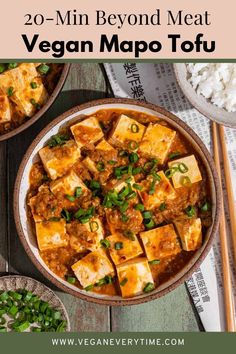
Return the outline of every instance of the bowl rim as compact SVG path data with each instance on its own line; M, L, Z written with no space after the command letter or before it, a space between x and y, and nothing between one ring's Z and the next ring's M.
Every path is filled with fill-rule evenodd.
M236 112L228 112L224 109L217 106L210 102L202 95L198 95L192 85L184 78L185 83L188 87L188 89L183 85L181 77L182 68L186 67L186 63L174 63L173 66L175 77L179 87L182 92L187 99L193 107L205 117L211 120L211 121L216 122L230 128L236 128L236 123L228 122L224 122L226 121L219 117L229 114L232 118L236 113ZM211 110L215 111L212 113L209 111ZM202 106L204 103L205 107Z
M52 93L47 101L38 112L31 117L18 127L4 134L0 135L0 142L3 141L7 140L17 135L25 130L33 124L46 113L46 112L51 106L54 102L58 96L65 83L66 79L68 75L71 64L69 63L65 63L58 81Z
M78 298L101 305L118 306L135 305L147 302L159 298L173 290L189 278L192 274L200 265L208 253L212 245L213 240L218 228L221 209L221 196L219 180L211 155L202 141L191 128L177 117L160 106L149 103L128 98L106 98L104 99L94 100L74 107L60 115L48 124L37 136L31 144L24 155L17 174L15 182L13 198L13 207L14 217L17 233L26 252L32 262L36 267L45 277L59 288L68 293ZM87 294L72 289L62 283L49 273L40 263L31 249L25 237L21 222L18 203L20 195L20 186L25 167L35 147L41 140L48 131L56 125L64 120L68 116L88 108L106 105L107 104L122 104L136 106L146 108L154 111L172 120L185 131L196 143L205 157L211 173L215 191L215 202L216 206L215 210L214 219L209 237L204 247L199 255L189 269L180 277L163 289L154 293L150 292L144 297L138 298L110 299L94 297Z

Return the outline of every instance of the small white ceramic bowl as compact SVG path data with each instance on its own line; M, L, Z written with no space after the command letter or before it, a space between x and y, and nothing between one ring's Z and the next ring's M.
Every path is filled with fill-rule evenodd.
M180 87L184 94L193 106L201 113L208 118L220 124L234 128L236 128L236 112L228 112L224 109L218 107L212 103L203 96L202 95L198 95L188 80L188 75L186 65L185 63L175 63L174 66L174 70L177 81Z

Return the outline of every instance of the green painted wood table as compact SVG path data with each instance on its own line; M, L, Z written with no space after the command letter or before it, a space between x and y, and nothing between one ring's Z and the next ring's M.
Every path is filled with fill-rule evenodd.
M20 242L16 232L13 215L12 204L14 183L19 165L28 146L43 127L50 121L66 110L76 105L87 101L112 96L111 90L102 67L98 64L72 64L66 83L62 92L48 112L36 123L27 130L6 142L0 143L0 199L1 203L0 212L0 274L22 274L36 278L55 290L67 308L71 322L72 331L153 331L201 331L201 325L192 305L188 294L185 285L180 286L174 291L160 299L141 305L126 307L111 307L94 304L80 300L59 290L39 273L27 256Z

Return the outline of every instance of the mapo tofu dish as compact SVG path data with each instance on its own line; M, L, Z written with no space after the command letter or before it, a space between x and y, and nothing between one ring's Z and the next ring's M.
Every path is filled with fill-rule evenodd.
M50 138L46 145L39 152L39 161L32 166L30 174L30 189L28 195L29 214L36 237L41 257L52 272L73 285L85 290L107 295L119 295L126 298L150 292L171 278L184 268L196 251L201 247L207 230L211 224L211 200L206 173L197 154L181 134L163 120L142 112L117 109L104 109L76 121Z
M47 101L50 95L53 91L57 83L64 64L25 63L0 63L0 133L1 135L18 127L35 114Z

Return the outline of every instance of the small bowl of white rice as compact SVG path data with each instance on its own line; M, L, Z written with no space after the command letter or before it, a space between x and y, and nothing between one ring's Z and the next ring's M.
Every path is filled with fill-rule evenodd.
M179 63L174 65L174 69L177 81L184 94L195 108L204 115L212 120L224 125L232 127L236 127L236 63Z

